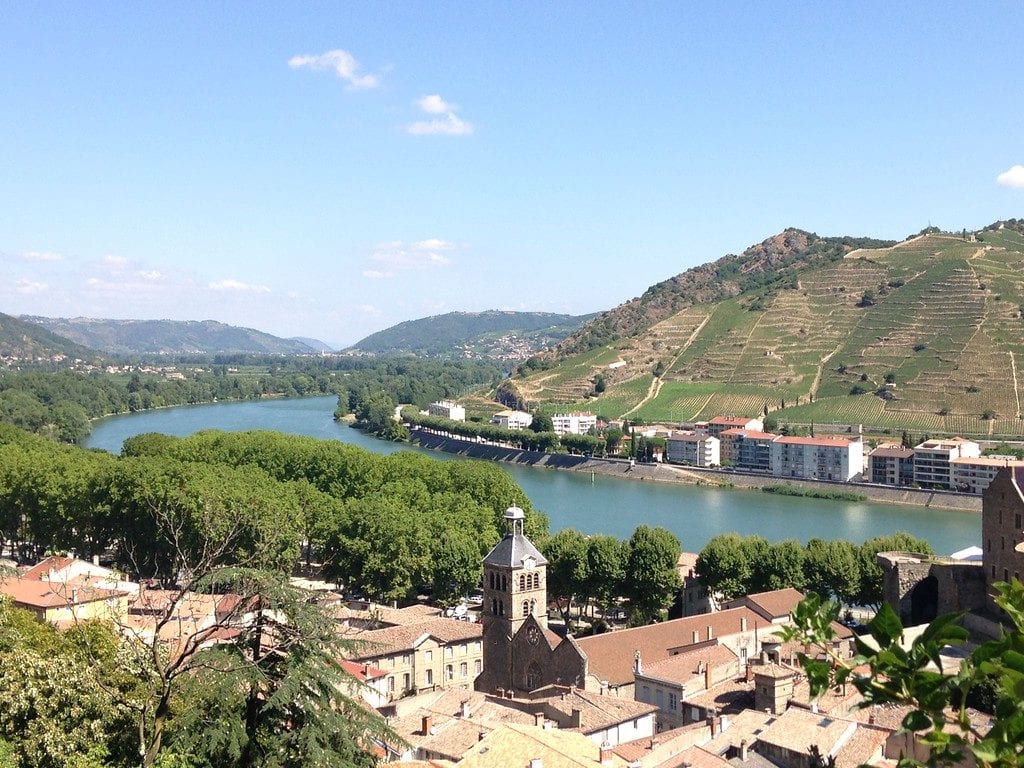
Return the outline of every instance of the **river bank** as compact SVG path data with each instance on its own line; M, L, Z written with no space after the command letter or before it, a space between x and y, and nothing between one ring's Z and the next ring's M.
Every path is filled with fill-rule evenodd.
M608 459L539 452L479 443L436 434L413 428L410 438L421 447L467 457L527 466L597 474L633 480L676 483L700 486L757 490L780 483L780 478L761 475L655 463L631 465L626 459ZM875 485L786 479L785 483L821 493L823 497L840 490L863 495L867 502L907 505L973 512L981 512L981 498L977 496L919 489L886 487Z

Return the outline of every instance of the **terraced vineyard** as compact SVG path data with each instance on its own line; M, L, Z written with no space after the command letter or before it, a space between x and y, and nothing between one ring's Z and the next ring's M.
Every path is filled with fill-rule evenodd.
M546 370L517 377L512 382L530 403L594 410L610 419L628 415L649 421L682 421L721 414L756 415L769 409L781 421L863 425L874 428L1007 437L1024 435L1021 401L1024 373L1024 234L1009 227L970 235L926 234L886 248L852 249L843 258L787 271L784 280L761 279L755 287L719 301L696 301L634 335L558 361ZM594 398L593 389L598 376L605 378L606 392Z

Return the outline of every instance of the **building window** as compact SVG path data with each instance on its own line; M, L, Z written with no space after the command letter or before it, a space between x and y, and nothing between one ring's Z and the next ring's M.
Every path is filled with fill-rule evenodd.
M454 674L453 665L449 664L450 665L446 665L446 679L450 681L454 679Z
M478 659L475 662L475 672L479 675L482 671L482 660Z
M429 649L425 651L425 660L429 662L433 660L433 651Z
M677 710L677 695L673 692L668 692L668 700L669 710L673 712Z
M465 661L460 664L460 676L464 678L468 676L468 665Z
M523 610L522 614L524 618L530 615L530 606L529 601L523 601Z
M394 692L395 688L395 680L393 676L389 676L387 684L389 692Z
M482 648L482 644L481 641L476 641L474 644L474 649L476 652L480 652Z
M425 671L425 686L433 686L433 672L430 668Z
M498 611L497 607L498 604L496 599L492 598L491 605L491 615L497 615Z
M521 574L519 578L519 588L521 591L526 589L526 580L527 578L525 574Z
M403 690L408 690L410 686L410 673L403 673Z
M1009 574L1008 569L1004 568L1003 571L1003 581L1008 582L1009 580Z
M494 572L489 572L489 583L490 589L495 589L495 576Z
M1022 515L1019 513L1015 513L1015 528L1019 531L1022 527Z
M444 656L450 658L454 655L454 650L452 646L446 646L444 649Z

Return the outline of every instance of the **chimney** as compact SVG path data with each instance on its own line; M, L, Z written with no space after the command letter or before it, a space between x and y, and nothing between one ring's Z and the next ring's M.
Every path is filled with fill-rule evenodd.
M747 621L746 617L740 616L740 631L744 633L747 629Z
M535 723L536 727L543 727L545 723L545 716L543 712L534 713Z
M608 695L609 691L609 685L608 681L601 681L600 686L600 695Z
M749 682L753 681L754 677L754 673L753 666L749 663L747 663L745 671L745 681L749 683Z
M460 711L461 717L465 719L470 718L470 704L469 700L464 700L466 701L461 702Z
M569 727L576 728L582 728L582 709L574 707L571 711L572 717L571 721L572 725Z
M634 653L634 674L642 674L642 667L641 654L638 648Z
M705 690L710 691L712 684L712 668L710 663L706 663L704 671L705 685Z
M423 715L421 722L421 729L422 735L426 736L430 735L432 724L432 717L429 715Z
M500 687L496 689L496 694L497 698L502 699L505 697L505 689Z
M600 744L599 758L601 765L612 765L612 749L610 743L606 740Z
M505 692L505 698L509 700L515 699L514 698L514 690L512 689L507 689Z
M718 722L715 716L713 711L709 711L707 718L707 724L710 729L711 738L715 738L718 734Z
M482 741L485 738L486 734L483 730L478 733L478 741Z
M707 640L710 640L709 641L713 639L713 629L711 625L707 625Z
M529 768L543 768L543 761L540 757L531 759L529 764Z
M746 739L742 739L740 743L740 760L743 762L747 761L748 757L748 743Z
M92 557L92 564L97 567L99 566L99 555L95 553Z

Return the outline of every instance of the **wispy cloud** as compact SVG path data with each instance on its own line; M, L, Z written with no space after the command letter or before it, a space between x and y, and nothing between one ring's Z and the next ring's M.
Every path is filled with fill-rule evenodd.
M233 279L225 279L218 281L209 283L207 288L217 291L240 292L266 293L270 293L270 288L266 286L247 283Z
M342 49L334 49L318 55L305 54L293 56L287 63L293 69L309 69L315 71L333 71L336 76L347 83L349 88L354 90L373 89L380 85L381 79L379 75L360 73L360 66L352 54Z
M452 260L444 254L455 249L455 244L441 239L432 238L407 244L402 241L394 241L379 245L371 255L370 260L387 265L393 269L405 270L424 269L448 266ZM382 270L366 270L363 274L368 277L383 278L392 275Z
M429 135L444 135L457 136L472 135L474 131L473 124L460 118L457 113L459 109L457 105L447 102L438 94L431 94L420 98L416 103L421 110L429 115L436 115L434 119L417 121L408 125L406 129L409 134L418 136Z
M48 287L47 283L28 280L29 279L21 279L16 282L16 292L23 294L37 294L46 291Z
M1017 164L997 176L996 182L999 186L1018 189L1024 189L1024 165Z
M390 271L386 271L371 269L367 269L362 271L363 276L370 279L387 279L394 277L394 273Z
M129 263L129 259L125 257L107 254L103 257L101 261L106 266L114 268L121 268L125 266Z
M360 304L355 307L366 316L377 317L382 314L379 308L371 304Z
M54 262L63 260L62 254L52 252L30 251L22 254L22 258L26 261L37 262Z

